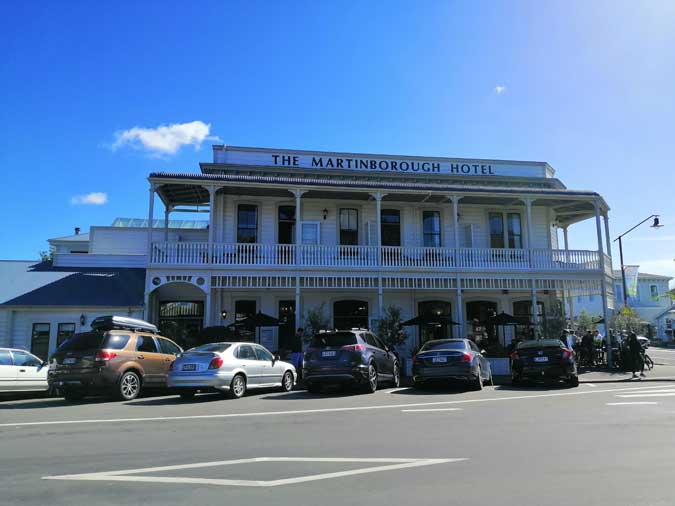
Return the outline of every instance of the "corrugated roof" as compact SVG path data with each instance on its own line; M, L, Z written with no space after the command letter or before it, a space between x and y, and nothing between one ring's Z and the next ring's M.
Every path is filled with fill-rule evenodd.
M49 239L48 241L52 241L73 242L89 242L89 233L82 233L80 234L75 234L73 235L54 238Z
M180 229L207 229L209 222L205 220L169 220L169 228ZM147 228L148 223L148 219L140 218L128 218L118 217L113 222L111 226L116 227L143 228ZM153 228L164 228L164 219L153 219Z
M310 177L253 175L237 174L207 174L164 172L155 172L150 174L150 178L163 178L208 181L243 182L306 186L366 188L375 189L408 190L454 192L468 191L478 193L495 193L514 194L533 193L545 195L559 195L599 197L598 193L590 191L581 191L564 189L517 186L501 187L481 185L469 185L438 183L424 183L385 181L341 180Z
M4 274L11 275L10 283L2 283L16 286L11 290L3 289L1 306L107 306L118 307L143 306L145 269L117 268L96 269L92 268L54 268L51 263L17 262L12 267L12 262L0 262L0 277L5 280Z

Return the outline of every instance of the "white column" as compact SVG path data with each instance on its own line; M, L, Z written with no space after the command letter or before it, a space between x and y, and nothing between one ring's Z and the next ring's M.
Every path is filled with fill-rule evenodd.
M300 276L300 272L299 270L302 258L301 245L302 238L301 231L302 218L301 205L301 197L307 191L297 189L291 191L295 197L296 202L295 217L295 244L296 252L295 256L296 260L295 298L295 310L296 328L297 328L302 326L302 310L301 299Z
M149 191L149 203L148 226L148 232L147 245L148 257L147 262L150 263L152 258L152 234L153 230L154 210L155 185L151 184Z
M463 338L465 334L464 321L464 314L462 298L462 292L461 288L462 280L458 270L456 277L456 311L459 333L458 337ZM457 261L459 257L459 225L458 221L459 217L459 202L462 197L454 195L450 197L453 204L453 224L454 246L455 267L457 267Z
M574 297L572 292L570 288L567 293L568 299L568 305L570 325L572 325L574 321ZM569 249L568 230L568 226L564 226L563 228L564 248L566 252L566 260L569 264Z
M208 242L208 262L210 263L214 255L213 246L215 234L215 220L216 222L215 210L216 196L217 188L213 186L208 186L209 196L209 219Z
M608 219L609 220L608 216L608 212L606 211L603 215L606 246L606 252L610 259L612 259L611 244L611 242Z
M173 206L166 205L165 207L164 220L164 243L168 242L169 217L172 207Z
M609 313L607 305L607 294L605 268L605 257L603 248L603 244L600 203L596 199L593 203L595 210L596 232L597 232L598 250L600 271L601 289L602 304L605 334L608 343L609 341L608 331L609 327ZM612 367L612 350L611 346L607 346L607 358L608 366Z
M205 303L203 323L203 327L208 327L212 325L212 318L213 296L210 283L210 275L207 277L204 290L205 290Z
M378 192L369 194L375 199L376 205L376 237L377 255L376 255L378 266L378 318L381 318L384 312L383 294L381 269L380 269L382 254L381 221L381 201L385 194Z
M532 215L532 199L526 198L523 201L525 205L526 211L526 232L525 249L533 249L533 238ZM505 225L508 227L508 224Z
M531 296L532 312L532 322L534 330L534 337L537 338L541 335L539 327L538 306L537 294L536 287L536 281L532 280Z
M151 312L150 303L150 294L149 292L145 292L144 297L144 320L150 322L150 310Z

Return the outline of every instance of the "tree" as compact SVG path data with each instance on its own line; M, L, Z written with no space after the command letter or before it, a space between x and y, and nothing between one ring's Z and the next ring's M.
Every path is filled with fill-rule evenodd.
M584 310L578 316L576 322L576 329L584 332L588 330L594 330L597 328L592 316Z
M392 348L397 346L405 342L408 336L401 326L401 308L395 305L391 305L385 309L382 317L377 321L375 331L379 338Z
M308 339L319 333L320 331L329 329L330 324L330 320L325 311L325 302L322 302L320 305L308 310L305 317L305 338Z
M628 307L623 307L612 319L612 326L615 332L615 333L628 332L626 333L634 332L638 334L642 334L644 330L644 325L640 317L633 310Z

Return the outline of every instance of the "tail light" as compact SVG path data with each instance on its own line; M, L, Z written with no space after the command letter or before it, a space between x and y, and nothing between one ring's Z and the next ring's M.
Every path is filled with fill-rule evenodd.
M460 358L460 362L471 362L472 360L472 355L468 353L462 353L461 357Z
M563 349L562 359L565 360L571 359L572 358L574 354L572 350L567 349Z
M514 351L511 355L511 360L516 361L520 359L520 358L517 352Z
M341 350L348 351L364 351L365 349L365 345L361 344L356 344L354 345L346 345L341 347Z
M214 358L213 358L208 367L209 370L214 369L219 369L223 364L223 359L220 357L216 357Z
M110 351L104 350L100 350L96 353L95 357L95 361L98 362L106 362L116 357L118 355L115 353Z

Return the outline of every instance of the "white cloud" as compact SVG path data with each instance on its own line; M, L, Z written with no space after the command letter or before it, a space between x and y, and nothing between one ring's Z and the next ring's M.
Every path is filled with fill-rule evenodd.
M73 196L71 199L71 204L76 205L102 205L108 202L108 195L104 192L92 192L87 194Z
M219 141L218 137L209 136L211 125L200 121L193 121L186 123L163 125L153 128L136 127L116 133L116 140L112 146L113 150L126 146L130 146L137 149L145 149L155 156L170 155L176 154L183 146L192 145L198 150L204 140L210 140Z
M502 85L497 85L494 89L495 93L499 95L505 92L506 91L506 87Z

